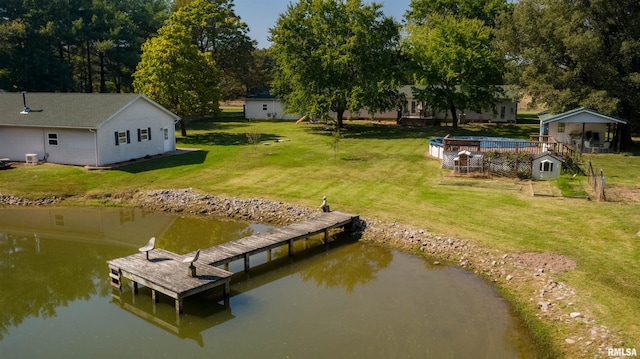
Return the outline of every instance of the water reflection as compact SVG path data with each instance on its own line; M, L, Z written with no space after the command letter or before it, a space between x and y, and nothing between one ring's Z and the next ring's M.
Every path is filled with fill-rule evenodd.
M2 286L0 293L0 341L6 335L9 327L17 327L28 317L48 319L56 316L57 308L67 306L72 302L89 299L94 295L105 297L110 291L110 285L104 280L106 260L131 254L150 237L157 236L159 246L166 246L179 253L193 250L194 246L207 245L215 240L226 242L253 233L253 228L247 223L208 220L207 227L203 225L204 219L195 219L129 208L116 209L82 208L0 208L0 282Z
M160 295L158 304L152 302L148 289L142 288L137 296L128 289L113 292L108 283L107 260L132 254L153 235L161 248L182 254L268 229L262 226L125 209L49 209L0 209L0 352L3 358L84 358L92 356L120 357L125 347L127 356L269 358L297 357L312 358L340 357L529 358L534 353L527 335L510 316L508 308L491 287L474 276L459 269L441 266L434 271L420 258L342 238L326 247L320 237L294 243L294 258L289 257L285 246L252 258L251 273L242 273L242 262L234 269L229 306L219 304L220 293L215 290L185 298L184 314L176 317L173 299Z
M360 284L363 285L368 282L376 279L376 273L389 265L393 258L392 253L388 250L384 250L371 246L367 246L358 251L342 252L338 255L333 255L326 258L322 266L315 266L301 270L300 274L305 281L312 280L319 286L323 286L326 288L344 288L347 293L352 293L356 285Z

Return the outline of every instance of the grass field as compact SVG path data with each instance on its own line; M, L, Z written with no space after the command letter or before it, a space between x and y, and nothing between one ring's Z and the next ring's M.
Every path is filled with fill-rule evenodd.
M216 195L248 198L259 197L315 208L319 206L323 196L327 196L332 209L355 213L365 217L403 223L444 235L468 240L486 247L508 252L556 252L577 261L576 269L557 277L576 289L601 323L618 332L626 341L625 346L640 348L640 236L640 157L635 152L584 156L604 172L614 202L598 202L584 199L535 197L524 190L526 182L508 179L476 179L459 181L450 177L450 171L440 169L440 161L426 155L429 138L452 134L526 138L539 131L535 123L512 125L465 125L455 131L450 127L411 129L397 127L391 124L347 121L345 128L338 137L325 125L305 122L297 125L290 121L244 121L240 113L226 110L224 118L214 121L199 121L189 124L189 136L179 139L179 147L200 148L198 151L131 164L112 171L87 171L78 167L53 165L27 166L0 172L0 193L31 197L71 196L77 204L102 204L102 199L141 189L192 188L197 191ZM556 183L564 193L584 197L585 177L565 178ZM530 293L515 293L524 301ZM259 139L254 146L249 138Z

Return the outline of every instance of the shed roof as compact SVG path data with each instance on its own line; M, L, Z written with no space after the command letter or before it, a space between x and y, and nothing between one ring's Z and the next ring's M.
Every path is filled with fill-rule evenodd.
M275 99L278 97L277 96L271 93L271 88L269 87L261 87L263 88L255 89L251 90L247 92L245 99L248 100L256 100L271 99Z
M584 107L580 107L560 114L554 115L547 113L540 115L541 124L545 124L553 122L578 123L615 123L626 124L627 121L604 115L596 111Z
M6 92L0 94L0 126L41 127L74 128L95 128L112 117L137 100L142 99L165 112L170 116L178 119L179 117L153 101L140 94L92 93L26 93L25 97L27 106L31 111L27 114L20 114L24 109L23 94Z
M547 151L533 155L532 158L532 160L536 160L541 158L548 157L552 159L554 159L559 162L564 162L564 161L563 157L554 153Z

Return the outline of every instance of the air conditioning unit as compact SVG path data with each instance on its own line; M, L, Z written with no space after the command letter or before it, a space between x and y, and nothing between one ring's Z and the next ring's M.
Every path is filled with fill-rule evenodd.
M28 164L37 164L38 162L38 155L36 154L25 154L25 162Z

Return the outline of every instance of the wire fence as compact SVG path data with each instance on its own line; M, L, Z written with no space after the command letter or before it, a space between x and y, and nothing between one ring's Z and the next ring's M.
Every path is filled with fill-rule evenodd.
M605 186L605 179L602 169L598 175L593 168L591 161L589 161L589 165L587 171L588 182L591 186L596 195L597 201L606 201Z

